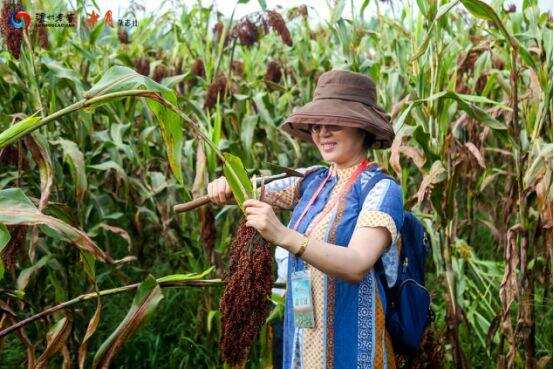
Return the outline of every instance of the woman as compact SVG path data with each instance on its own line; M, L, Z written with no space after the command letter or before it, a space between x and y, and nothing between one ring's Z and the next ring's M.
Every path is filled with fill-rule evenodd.
M381 169L366 159L368 148L389 148L394 136L389 117L376 103L375 84L367 76L346 71L334 70L322 74L317 84L313 101L294 111L280 127L292 135L315 144L324 160L330 164L329 168L318 166L300 169L304 174L303 178L291 177L266 184L264 201L249 199L244 202L247 225L255 228L267 240L289 250L287 280L287 286L303 283L311 288L312 305L305 301L303 316L297 305L299 290L287 287L286 297L283 348L283 369L360 368L395 368L394 355L390 339L385 327L385 302L384 288L374 268L380 257L389 286L396 280L398 250L397 241L403 222L403 198L401 188L393 181L386 179L377 182L365 197L361 199L362 187ZM208 184L208 194L214 203L227 203L232 194L223 176ZM284 226L274 212L273 207L293 210L289 226Z

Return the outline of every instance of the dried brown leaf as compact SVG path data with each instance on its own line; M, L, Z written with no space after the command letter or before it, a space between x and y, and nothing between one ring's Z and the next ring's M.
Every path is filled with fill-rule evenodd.
M38 359L35 365L34 369L41 369L45 368L48 362L54 355L62 350L68 338L71 331L72 322L72 318L68 315L59 320L50 330L47 334L47 346L44 352Z
M96 330L100 321L101 311L102 305L98 297L96 310L88 324L85 334L78 351L78 361L79 369L84 369L84 366L87 352L88 342Z
M414 147L404 145L400 147L400 152L406 156L412 159L416 166L420 169L425 165L426 159L424 154L422 150Z
M73 244L80 249L90 253L99 260L110 263L113 262L110 256L96 245L85 232L74 227L56 218L44 214L39 211L19 188L11 188L0 191L0 222L9 225L45 225Z
M107 224L102 223L99 227L122 237L127 243L128 245L128 251L131 251L132 245L132 240L129 234L126 230L119 227L107 225Z
M476 159L479 165L484 169L486 168L485 162L483 157L481 153L477 147L471 142L466 142L464 145L469 151Z
M390 164L398 177L401 177L402 169L400 165L400 147L402 144L403 136L400 132L398 133L397 133L392 143L391 148L391 153L389 161Z
M424 176L417 193L418 205L422 202L425 196L425 194L432 190L435 184L441 182L445 179L447 174L446 170L443 165L441 161L435 161L432 166L429 172Z
M39 205L39 210L41 210L47 205L50 195L53 182L53 167L47 143L38 132L34 132L25 136L24 141L26 147L31 153L33 159L38 166L40 175L40 183L41 195Z

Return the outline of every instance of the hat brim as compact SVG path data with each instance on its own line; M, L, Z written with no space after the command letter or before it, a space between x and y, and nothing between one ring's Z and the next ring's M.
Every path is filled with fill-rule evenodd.
M372 148L379 149L384 149L390 147L395 135L390 122L390 117L379 106L370 106L359 102L347 100L325 98L327 99L317 99L299 108L294 109L292 114L287 118L280 128L291 135L311 143L313 142L309 129L309 124L337 125L363 129L373 134L375 140Z

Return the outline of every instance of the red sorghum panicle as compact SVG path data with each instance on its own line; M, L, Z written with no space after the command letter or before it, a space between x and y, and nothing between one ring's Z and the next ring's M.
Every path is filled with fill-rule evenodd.
M244 73L244 65L242 61L237 60L233 60L231 64L231 68L232 72L238 76L242 77Z
M216 40L219 40L223 32L224 28L224 24L220 21L216 22L218 23L215 23L212 29L212 31Z
M157 82L159 82L164 78L167 76L167 68L164 66L160 64L155 67L153 74L153 80Z
M327 33L325 29L323 27L319 26L315 31L310 31L310 38L314 40L316 40L320 38L324 38L325 37Z
M200 225L200 237L206 253L208 259L212 264L212 265L216 264L214 255L216 235L215 218L212 209L208 206L204 206L199 208L198 212Z
M516 5L514 3L504 4L504 11L508 13L515 13L517 9Z
M231 246L229 271L225 279L226 285L220 303L222 331L220 342L221 355L224 361L233 366L241 365L247 359L249 351L268 315L271 307L269 300L273 283L273 259L270 245L254 228L244 226L246 222L244 218L240 223Z
M193 63L191 67L191 71L192 75L199 77L204 77L205 75L205 71L204 64L202 59L198 58Z
M49 45L47 28L44 26L38 26L37 30L38 34L38 42L40 47L45 50L48 50Z
M204 77L205 75L205 69L204 64L202 59L198 58L192 63L191 68L191 70L190 77L187 82L190 88L191 87L196 85L198 81L198 78Z
M150 64L149 60L145 57L140 57L134 61L134 65L136 72L142 75L147 76L149 75L150 71Z
M218 94L221 102L224 97L225 93L227 89L227 79L223 74L219 74L209 86L207 91L206 98L204 104L204 108L210 109L210 108L214 107L217 101Z
M119 27L118 32L118 38L121 44L129 44L130 42L129 36L127 30L123 27Z
M494 53L492 53L492 64L493 68L501 70L503 70L505 66L504 60L498 55Z
M277 83L281 80L282 74L281 68L279 64L278 63L274 61L270 61L267 65L265 74L264 79L276 83Z
M267 20L270 26L280 35L283 42L289 46L293 44L291 36L287 26L281 14L273 10L268 10L267 13Z
M483 90L485 86L488 79L488 73L484 73L480 75L475 84L475 92L479 93L480 94Z
M444 369L444 344L443 339L437 338L445 335L437 334L436 330L432 327L428 327L423 336L421 341L420 348L416 354L412 356L411 360L407 360L406 358L400 355L396 355L396 367L400 369Z
M234 38L238 37L241 45L248 46L252 45L258 41L259 35L258 30L255 24L246 17L245 17L234 26L231 33Z
M38 44L42 49L47 50L49 45L47 27L38 23L35 23L32 29L32 32L31 39L34 44L38 43Z
M23 28L15 28L10 25L10 17L19 11L23 11L24 9L20 1L14 2L10 0L4 0L0 17L0 28L7 48L15 59L19 59L23 34Z
M220 21L218 21L214 26L212 29L215 42L219 42L221 37L222 37L224 30L224 24ZM228 31L225 36L224 45L225 46L227 46L231 38L231 35ZM232 36L235 37L237 36Z
M307 19L308 15L307 5L299 5L301 6L294 7L290 9L287 13L287 18L290 20L294 19L301 16L305 19Z
M460 54L457 59L458 68L458 72L462 73L472 71L474 68L475 63L479 56L483 53L484 49L476 47L472 49L466 54Z
M8 145L0 150L0 162L6 165L10 165L17 166L20 158L19 151L17 144L10 144L12 145Z

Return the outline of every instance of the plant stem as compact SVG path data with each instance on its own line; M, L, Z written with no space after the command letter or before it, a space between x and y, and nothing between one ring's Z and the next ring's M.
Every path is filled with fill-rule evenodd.
M84 99L55 112L31 124L21 124L22 121L9 127L9 128L0 133L0 149L16 141L23 136L35 130L44 125L65 115L81 109L89 107L95 104L99 104L113 99L130 96L138 96L151 97L153 92L145 90L125 90L91 98L89 99Z
M72 299L49 308L39 313L29 317L0 331L0 339L5 336L34 321L60 310L76 304L80 302L104 296L135 290L141 283L134 283L132 284L110 289L103 290L96 292L92 292L80 295ZM159 283L160 287L164 288L173 287L217 287L225 285L225 281L221 279L212 279L202 280L197 280L169 281ZM280 288L285 287L285 283L275 283L273 287Z

